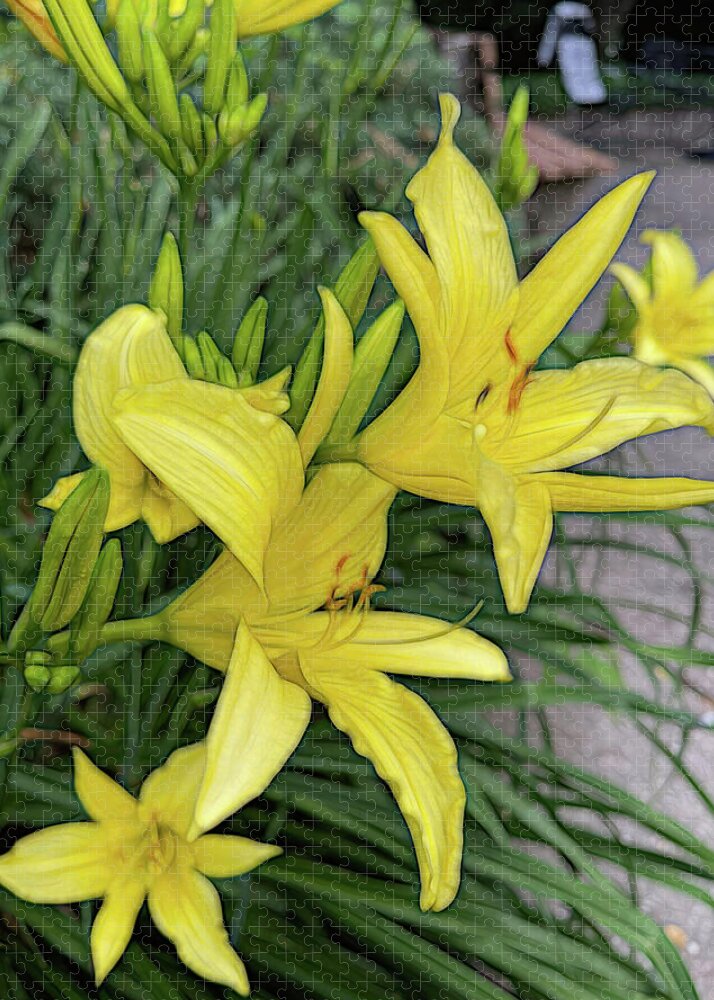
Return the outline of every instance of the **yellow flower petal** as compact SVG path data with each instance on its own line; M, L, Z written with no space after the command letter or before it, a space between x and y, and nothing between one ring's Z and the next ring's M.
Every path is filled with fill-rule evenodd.
M505 655L496 645L468 629L454 626L439 619L414 614L370 610L354 620L345 617L349 638L345 643L346 650L363 669L405 675L489 681L509 681L511 677ZM291 648L308 656L317 649L322 638L330 633L331 616L329 612L317 612L286 623L260 627L260 638L276 649ZM341 633L332 630L337 640Z
M147 475L141 503L141 517L148 525L154 538L158 544L164 544L190 531L200 523L199 519L184 502L179 499L151 475Z
M353 350L353 333L349 320L333 293L327 289L319 288L319 292L322 303L325 324L323 360L319 381L313 399L298 436L304 467L308 465L319 445L327 434L338 411L348 387L352 368Z
M255 616L266 611L266 600L249 574L230 552L226 551L220 555L203 575L187 590L165 608L160 614L165 640L192 655L209 666L222 671L227 670L234 648L236 631L242 615Z
M265 862L282 854L281 847L260 843L247 838L236 836L212 835L208 834L200 837L191 844L191 850L194 865L201 873L211 878L224 878L242 875L251 871Z
M112 883L93 923L91 934L91 950L96 984L100 985L118 962L129 943L139 911L146 896L147 887L141 879L124 875Z
M278 417L251 407L237 390L200 381L178 380L118 394L114 421L125 441L157 478L186 503L189 508L223 540L261 586L263 582L263 558L274 522L289 513L300 497L303 479L302 463L296 439L286 424Z
M115 527L124 526L136 519L144 488L145 470L140 460L123 441L114 424L113 407L116 395L121 389L178 379L189 380L167 333L164 321L158 314L141 305L129 305L118 310L89 335L81 351L74 380L73 409L75 430L84 451L91 461L110 472L111 494L107 523Z
M519 304L511 328L511 340L520 364L534 363L547 347L563 329L570 318L601 277L629 228L639 205L654 177L654 172L647 172L628 179L598 201L581 220L565 233L521 283Z
M628 265L621 263L613 263L609 270L617 280L621 283L638 312L646 309L651 300L652 294L650 286L648 282L641 273Z
M399 296L404 302L420 341L427 346L439 339L440 299L439 280L431 260L420 248L404 226L391 215L381 212L362 212L359 216L359 222L372 238L383 266Z
M691 378L703 386L710 396L714 397L714 369L708 361L680 357L673 359L672 364L684 372ZM714 330L712 330L712 344L711 349L706 353L714 353Z
M309 696L300 688L279 676L243 621L238 630L234 651L206 740L206 767L195 810L195 823L191 835L210 829L245 804L261 794L282 767L299 742L310 719L311 704Z
M78 902L103 896L115 872L107 850L107 840L99 824L82 822L63 824L42 829L18 840L12 848L0 858L0 884L21 898L34 903L48 903L53 904Z
M519 481L503 478L499 489L485 488L480 498L481 512L488 527L493 541L494 555L507 607L510 613L515 614L525 611L534 585L543 563L553 528L552 506L548 491L536 475Z
M537 476L537 481L548 490L554 510L580 512L619 511L640 511L670 509L714 502L714 482L683 478L632 478L570 473L550 473Z
M341 596L358 589L375 576L383 560L387 542L387 514L396 492L394 488L356 463L341 463L323 466L307 487L298 505L288 519L276 528L266 558L266 590L268 594L270 617L316 610L333 596Z
M464 788L458 773L456 749L447 731L427 704L417 695L377 672L361 670L349 647L342 646L322 656L301 654L301 665L307 679L326 705L334 725L349 735L356 751L371 760L377 772L389 785L409 828L415 846L422 884L420 903L422 910L442 910L452 902L459 885L463 838Z
M362 623L352 639L346 644L346 651L366 670L376 670L394 674L489 681L509 681L511 677L506 657L498 646L468 629L451 627L445 621L416 614L379 611L371 611L363 615ZM324 635L327 626L328 613L323 612L310 616Z
M173 752L162 766L152 771L142 785L139 799L141 816L146 821L153 817L169 827L183 839L187 836L192 820L197 796L203 776L206 762L206 744L202 742L187 746Z
M339 0L285 0L269 0L263 3L256 0L236 0L236 8L238 20L238 38L246 38L258 35L279 32L287 28L304 23L315 18L336 6Z
M460 104L452 94L440 95L442 123L438 145L425 166L409 183L406 193L414 205L415 216L425 237L430 257L438 275L441 294L441 328L447 341L452 364L450 397L457 401L464 392L472 392L475 380L481 378L484 385L494 372L509 364L503 340L511 320L517 297L517 278L506 224L487 186L475 168L453 143L453 132L460 114Z
M654 297L665 302L669 300L686 299L693 293L698 277L698 271L696 261L688 244L676 232L668 231L646 230L641 237L641 242L652 246L652 280Z
M677 371L655 369L629 358L588 360L569 370L535 372L526 386L512 419L503 425L503 437L499 439L497 430L484 438L482 447L489 456L515 472L553 471L584 462L609 451L625 441L659 431L686 425L700 425L714 431L714 405L706 392Z
M96 766L80 749L75 747L73 751L74 769L74 787L85 811L90 818L96 822L127 821L137 816L138 802L115 781Z
M220 898L217 891L205 877L191 869L174 873L166 873L156 878L151 887L148 898L150 913L159 930L174 943L180 959L199 977L230 987L241 995L247 996L250 990L247 976L243 963L232 949L224 926Z

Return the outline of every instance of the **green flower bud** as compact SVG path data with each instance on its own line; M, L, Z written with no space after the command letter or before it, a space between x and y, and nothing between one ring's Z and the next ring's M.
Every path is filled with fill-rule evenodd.
M368 239L354 254L341 273L335 285L335 296L345 312L353 329L356 329L364 313L379 270L380 263L372 240ZM324 319L322 315L317 323L314 331L298 362L290 391L291 407L284 418L294 430L299 429L303 422L316 388L323 348L324 334Z
M217 346L209 334L205 331L202 331L197 334L196 342L201 355L201 359L205 375L206 380L215 383L219 382L219 367L222 356Z
M181 259L176 241L171 233L166 233L163 239L161 248L150 286L148 300L151 308L162 312L166 316L167 330L175 345L181 334L183 323L184 289Z
M205 152L203 131L201 117L192 99L189 94L185 93L180 96L180 110L182 125L182 132L183 138L189 148L199 160L203 159Z
M112 611L123 567L120 539L111 539L102 549L96 562L85 599L70 626L68 657L71 663L79 664L99 646L101 631Z
M207 113L217 115L223 107L229 72L237 44L237 20L235 11L234 0L214 0L210 22L210 39L208 48L207 67L204 83L203 104Z
M266 330L268 304L264 298L258 297L246 313L235 335L232 351L232 361L235 369L241 376L244 372L247 376L246 384L253 384L256 379L262 355Z
M121 67L127 78L137 84L144 78L144 64L142 54L142 43L141 28L138 14L133 0L121 0L116 17L116 27L119 61Z
M360 340L355 349L351 375L347 391L330 430L321 447L330 447L348 442L356 433L374 397L392 357L402 325L405 311L402 301L397 301L382 312Z
M157 125L162 134L175 140L181 137L182 129L176 88L168 61L156 36L146 28L143 32L143 51L150 108Z

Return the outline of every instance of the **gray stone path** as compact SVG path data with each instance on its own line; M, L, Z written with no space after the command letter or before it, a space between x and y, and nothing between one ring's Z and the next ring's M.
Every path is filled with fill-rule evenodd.
M554 235L580 216L598 197L624 178L644 168L659 171L631 232L616 259L642 266L648 250L638 242L638 234L648 227L679 228L696 253L702 274L714 268L714 161L692 159L683 152L692 147L714 146L714 113L654 110L628 114L620 119L594 112L585 122L578 112L557 126L573 138L586 140L620 160L619 174L540 189L532 201L540 232ZM714 846L714 819L669 765L630 724L586 707L572 707L552 714L558 750L567 757L626 787L673 816ZM688 613L693 597L685 573L621 552L594 566L592 553L580 566L583 582L606 595L627 597L636 593L638 601L663 607L674 613ZM703 1000L714 1000L714 912L703 905L651 884L642 883L642 907L662 924L682 950ZM631 472L663 474L689 474L714 479L714 442L701 431L688 429L659 435L637 449L627 445L617 456ZM714 733L701 733L694 738L684 759L697 778L714 797ZM682 627L659 615L628 613L627 627L646 629L647 642L675 644L684 641ZM574 329L597 329L612 279L604 278L573 320ZM688 672L703 694L690 696L689 707L714 719L714 677L702 669ZM698 566L714 574L714 534L691 532ZM613 529L626 533L628 541L662 545L662 535L643 525ZM629 683L647 692L650 681L631 659L620 663ZM714 632L714 589L710 587L704 603L704 623ZM609 530L579 517L577 527L592 525L594 531ZM714 649L711 637L701 637L701 648Z

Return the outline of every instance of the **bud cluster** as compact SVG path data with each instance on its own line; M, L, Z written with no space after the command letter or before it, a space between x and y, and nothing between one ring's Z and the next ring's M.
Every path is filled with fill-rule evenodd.
M31 688L57 694L76 681L80 665L99 643L101 630L111 614L122 572L121 544L117 538L104 543L104 528L110 497L109 477L104 470L95 467L83 475L54 518L47 537L36 584L8 639L7 653L18 661L24 657L24 677Z
M46 5L66 55L91 91L111 111L117 114L180 180L204 180L228 160L258 126L268 101L264 93L251 99L249 82L242 57L237 48L237 24L234 0L215 0L207 16L205 0L114 0L108 5L106 23L100 26L87 0L47 0Z

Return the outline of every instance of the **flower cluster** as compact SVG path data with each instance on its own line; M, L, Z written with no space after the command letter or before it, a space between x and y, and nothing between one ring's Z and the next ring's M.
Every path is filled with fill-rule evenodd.
M208 832L261 793L295 751L318 702L387 783L410 830L420 874L422 909L442 910L452 902L459 887L465 794L452 737L425 700L388 675L506 682L510 675L504 652L465 624L373 607L388 539L388 513L398 490L479 509L490 531L506 603L513 614L525 610L548 548L555 511L654 510L714 501L714 483L682 478L626 478L565 471L642 435L688 424L714 429L714 404L706 391L683 373L627 357L586 361L566 371L537 368L539 358L607 268L651 181L650 174L635 176L604 197L519 283L503 218L481 176L453 142L459 104L449 94L441 98L442 126L437 148L407 188L427 250L390 214L366 213L360 219L416 329L421 357L407 387L363 430L363 419L393 349L403 314L401 302L388 307L355 348L353 332L355 289L322 290L322 367L313 387L300 371L289 388L286 370L256 382L266 316L259 304L242 324L230 359L204 333L195 341L181 333L175 265L167 265L164 291L155 284L151 304L123 306L90 334L79 358L74 381L74 426L85 456L104 473L81 472L59 481L44 502L60 519L72 504L83 511L105 483L100 529L110 533L141 519L162 544L203 523L222 541L225 550L193 585L153 617L93 625L94 643L143 638L167 642L226 675L204 742L178 750L145 781L138 802L77 751L74 783L90 822L51 827L21 839L0 861L0 883L28 900L55 903L104 898L91 935L97 981L120 959L144 899L158 928L174 942L183 961L200 975L248 994L247 976L223 929L219 896L208 879L244 873L277 854L277 848ZM255 16L256 31L279 15L268 3ZM61 630L82 603L87 587L75 594L72 613L51 620ZM15 634L14 648L28 647L27 620ZM48 649L68 649L73 626L67 639L54 635ZM47 622L47 603L37 600L34 619ZM641 286L621 269L634 298ZM367 263L353 285L363 289Z

